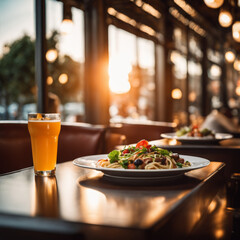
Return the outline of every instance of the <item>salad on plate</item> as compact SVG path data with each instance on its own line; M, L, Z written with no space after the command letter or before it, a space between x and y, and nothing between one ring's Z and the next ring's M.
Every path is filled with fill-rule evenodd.
M179 137L184 137L182 136L189 137L195 137L199 138L204 137L210 137L214 138L215 136L215 134L209 129L208 128L200 129L199 126L195 125L191 126L186 126L181 128L176 132L176 136Z
M135 146L129 145L131 146L126 146L121 150L114 150L109 153L107 159L99 159L96 164L97 167L110 168L136 169L143 169L147 170L156 169L167 169L182 168L191 166L191 162L187 161L180 157L178 153L172 153L172 152L162 148L160 148L154 145L150 145L148 141L144 139L140 141Z

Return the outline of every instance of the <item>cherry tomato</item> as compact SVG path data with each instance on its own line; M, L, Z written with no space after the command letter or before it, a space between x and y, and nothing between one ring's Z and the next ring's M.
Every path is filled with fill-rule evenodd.
M140 141L136 144L136 148L142 149L144 146L146 148L148 145L148 141L144 139Z
M149 151L150 147L151 149L151 145L148 144L146 147Z
M125 149L122 153L123 155L130 152L130 150L129 149Z
M128 164L128 169L135 169L136 168L135 164L131 163L133 164Z
M104 161L108 161L108 159L100 159L96 162Z

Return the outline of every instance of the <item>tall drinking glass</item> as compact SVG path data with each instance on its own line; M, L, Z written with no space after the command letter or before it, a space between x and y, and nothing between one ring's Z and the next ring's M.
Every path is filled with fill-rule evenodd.
M55 174L57 158L58 141L58 137L60 132L61 126L61 121L60 114L56 113L45 114L35 113L29 113L28 116L28 129L30 134L31 140L32 152L35 175L44 176L54 176Z

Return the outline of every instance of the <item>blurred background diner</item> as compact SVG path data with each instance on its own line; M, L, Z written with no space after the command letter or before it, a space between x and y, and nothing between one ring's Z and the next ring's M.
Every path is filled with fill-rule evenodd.
M39 4L33 0L18 1L14 0L1 0L0 8L0 120L26 120L28 112L60 112L64 122L84 122L94 124L104 124L133 121L142 123L150 121L173 123L178 127L197 123L211 126L209 119L217 112L225 116L219 109L228 109L229 125L233 124L231 129L222 126L221 130L239 133L240 107L240 24L240 2L236 0L195 1L187 0L150 1L138 0L101 0L97 1L67 0L47 0Z

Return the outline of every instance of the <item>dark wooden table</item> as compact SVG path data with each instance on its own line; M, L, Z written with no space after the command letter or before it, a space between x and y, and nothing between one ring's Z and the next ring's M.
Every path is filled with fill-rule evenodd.
M114 184L105 179L101 172L85 169L75 166L70 162L57 164L56 177L35 177L32 168L25 169L12 173L0 176L0 233L1 239L96 239L141 239L186 239L208 213L210 204L223 185L223 175L224 163L212 161L208 167L192 171L173 181L139 186Z
M225 182L228 181L231 175L236 172L240 172L240 138L231 138L233 139L224 140L214 144L182 144L181 142L174 140L161 139L149 142L152 144L160 147L165 148L173 152L176 152L185 155L196 156L206 158L211 161L223 162L226 164L224 176Z

